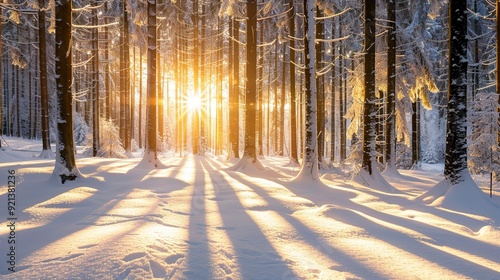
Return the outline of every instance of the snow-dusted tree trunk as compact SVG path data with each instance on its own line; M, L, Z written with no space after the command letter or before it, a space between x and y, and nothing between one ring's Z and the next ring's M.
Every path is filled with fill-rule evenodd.
M38 27L39 45L39 55L40 87L40 97L42 138L42 152L40 156L41 158L49 157L53 157L52 152L50 148L49 117L49 100L48 93L47 70L47 61L46 38L46 23L45 19L46 15L45 8L45 0L39 0L39 4L38 19L39 23Z
M363 138L362 161L362 168L370 175L372 175L375 169L375 136L376 132L375 127L377 111L375 88L375 48L376 28L375 13L376 1L366 0L364 2L364 14L365 18L364 35L364 89L363 126Z
M455 185L463 181L464 172L468 173L467 166L467 81L467 68L468 64L467 55L467 6L465 1L451 0L449 4L450 29L449 60L449 79L448 83L449 97L447 111L446 155L445 160L444 175L451 185Z
M100 121L100 109L99 94L100 90L99 75L99 42L98 44L99 37L98 24L98 15L97 2L98 1L94 0L92 4L96 7L92 11L92 24L94 27L92 30L92 57L93 55L92 64L93 69L92 78L92 133L93 137L92 150L92 154L94 157L97 156L99 149L99 141L100 135L99 131Z
M395 168L395 121L396 75L396 11L395 0L387 0L387 23L388 27L387 44L387 103L386 132L385 156L387 168Z
M147 43L147 90L146 119L146 141L143 162L154 165L154 167L158 167L157 150L157 124L156 109L157 105L156 82L157 77L156 72L157 43L156 41L157 37L156 10L156 0L147 0L147 34L148 38Z
M316 30L315 21L315 0L303 0L305 17L304 24L305 36L304 40L305 68L305 104L306 108L305 113L306 127L304 149L304 158L301 169L296 179L310 179L315 181L319 181L318 166L317 141L317 121L316 116L317 112L316 95L316 72L315 65L316 61L315 42L315 34Z
M131 154L131 140L132 136L131 125L131 108L130 110L131 102L130 77L130 64L129 41L130 43L129 34L129 22L127 4L125 0L120 0L121 2L123 14L120 38L120 135L125 150L129 157ZM156 13L154 17L156 20Z
M249 157L253 162L257 162L256 141L256 131L255 122L257 115L256 99L257 91L257 12L257 0L247 0L247 14L246 51L246 79L245 108L246 106L245 115L245 140L244 153L243 157Z
M291 160L298 163L297 133L297 123L296 100L296 85L295 79L296 75L295 71L295 38L294 40L295 32L295 16L294 1L290 1L289 5L291 6L288 14L289 18L288 25L289 38L288 38L290 50L290 61L289 65L290 69L289 71L290 75L289 79L290 101L290 139L291 143L290 147L291 151Z
M76 166L75 157L75 149L73 135L73 109L72 86L72 46L71 42L72 16L72 0L56 0L55 15L56 65L55 69L57 90L58 119L57 124L58 130L57 153L54 174L60 177L63 184L66 180L74 180L79 176L79 172Z
M239 42L237 41L239 38L239 23L236 19L232 19L232 29L231 27L233 39L231 37L232 54L228 54L233 58L232 71L232 77L230 86L231 90L229 94L229 142L232 150L231 152L235 158L239 158Z
M318 162L322 165L325 151L325 123L326 125L325 118L325 100L326 102L325 94L324 77L316 73L316 88L317 110L317 146ZM316 29L315 33L317 41L315 45L316 69L322 69L323 63L323 54L324 44L321 40L325 39L324 19L319 19L316 25ZM316 11L316 17L323 17L324 15L322 11L317 6Z

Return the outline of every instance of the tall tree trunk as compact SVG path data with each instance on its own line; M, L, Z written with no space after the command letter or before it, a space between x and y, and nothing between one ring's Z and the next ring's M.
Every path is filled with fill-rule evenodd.
M318 162L320 165L323 163L323 159L325 147L325 103L324 84L324 80L322 76L316 74L316 84L317 90L316 94L317 100L317 126L318 132L317 138L318 151ZM318 70L322 68L323 48L324 42L316 42L315 46L316 58L316 69ZM324 39L324 20L322 19L317 21L316 39ZM317 17L321 17L324 15L319 8L316 9Z
M80 175L75 160L75 150L73 134L73 109L72 86L72 47L71 43L72 15L72 1L68 0L57 0L55 8L55 15L56 23L55 30L56 52L56 65L55 69L57 90L58 118L57 126L58 128L57 156L54 170L54 174L60 177L63 184L67 180L74 180Z
M316 73L315 65L316 61L315 40L316 29L315 26L315 0L303 0L305 17L304 24L305 35L304 42L304 52L305 62L304 66L305 78L305 104L306 108L305 113L306 127L304 149L304 158L300 172L296 179L299 180L303 179L308 180L320 181L318 171L317 137L317 120L316 116L317 112L316 99Z
M285 112L286 90L286 71L287 69L285 61L286 57L286 45L282 43L282 59L280 65L281 63L282 69L281 78L280 111L280 118L279 127L280 137L279 135L280 142L279 146L280 148L279 155L282 156L284 155L285 146L284 141L285 133L284 135L285 121Z
M229 126L230 144L232 149L232 153L235 158L239 158L239 93L239 42L237 41L239 38L239 21L232 19L233 27L232 29L233 33L233 37L232 41L233 51L232 58L233 56L233 71L232 86L233 92L229 94Z
M388 32L387 41L387 56L388 54L387 63L387 100L386 104L387 108L386 127L385 156L387 168L395 168L395 146L396 142L395 135L395 121L396 75L396 11L395 0L387 0L387 22Z
M258 155L261 156L263 155L263 143L264 121L263 116L264 118L263 110L264 112L263 103L264 105L263 98L263 80L264 58L264 53L265 49L263 45L264 43L264 21L261 21L259 25L260 32L259 39L259 43L261 46L257 49L259 50L258 71L258 84L257 86L259 99L258 100L258 116L257 120L258 142Z
M245 104L246 108L245 113L245 137L244 156L250 159L254 164L257 160L256 145L256 138L255 121L257 114L256 110L257 94L257 35L257 0L247 0L247 15L248 19L247 21L246 44L246 81Z
M45 8L45 0L39 0L39 9L38 13L39 23L38 29L39 41L39 59L40 81L41 118L42 136L42 152L41 157L50 157L51 151L50 143L49 120L49 100L48 93L47 70L47 62L46 39L46 23L45 19L46 15ZM1 24L0 29L1 31ZM1 53L1 47L0 50ZM1 64L0 67L1 70Z
M123 22L120 39L121 46L120 69L120 127L122 144L127 154L131 157L131 146L130 115L131 111L130 106L131 105L130 100L131 96L130 89L130 64L129 41L129 23L127 5L125 0L122 0Z
M105 38L104 53L104 59L106 64L104 76L105 76L106 99L105 100L105 113L104 115L106 120L110 120L111 116L111 86L110 78L111 64L109 60L110 58L109 52L111 37L109 33L109 27L105 26L104 29ZM109 24L108 7L108 2L104 4L105 12L104 11L105 17L105 25Z
M289 34L290 58L290 72L289 70L290 76L289 80L290 88L290 139L291 143L290 147L291 151L291 161L298 163L297 142L297 127L296 90L296 84L295 79L296 75L295 71L295 39L293 38L295 35L295 17L294 0L289 3L291 7L288 14L289 18L288 24Z
M370 175L372 175L375 169L375 139L376 131L375 127L377 110L376 105L375 82L375 29L376 25L375 18L375 1L365 0L364 3L364 11L365 21L364 32L365 30L364 41L365 52L364 59L364 75L365 79L364 84L364 102L363 117L362 168Z
M143 161L158 167L157 148L157 99L156 86L157 73L156 69L157 63L156 64L157 50L157 34L156 11L156 0L149 0L147 3L147 34L148 38L147 45L148 43L147 52L147 65L148 69L147 74L147 93L146 116L146 143Z
M94 8L92 11L92 24L94 27L92 30L92 65L93 69L92 78L92 136L93 134L92 152L94 157L97 156L99 149L99 120L100 116L99 91L100 91L99 86L99 34L97 26L98 26L98 18L97 1L93 1Z
M467 52L467 6L465 1L450 0L449 5L450 28L449 59L449 80L448 85L449 91L448 95L449 99L448 103L446 143L446 151L444 172L445 178L449 181L451 185L456 185L463 181L468 172L467 165L467 71L468 62L466 58Z

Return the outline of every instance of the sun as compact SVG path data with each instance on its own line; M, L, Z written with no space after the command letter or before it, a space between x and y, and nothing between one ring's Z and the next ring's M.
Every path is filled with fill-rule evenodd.
M190 92L187 97L185 101L186 106L189 111L193 112L200 111L202 106L202 100L200 96L194 93Z

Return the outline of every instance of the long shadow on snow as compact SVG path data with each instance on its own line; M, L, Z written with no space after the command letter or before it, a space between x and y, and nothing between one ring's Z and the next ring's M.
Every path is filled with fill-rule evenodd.
M283 202L273 197L262 187L247 180L236 172L227 172L229 176L249 187L257 194L267 200L274 208L270 208L269 210L276 211L291 225L292 225L304 240L309 240L311 245L334 261L339 263L341 267L335 267L336 270L341 271L355 271L359 274L356 276L366 279L374 279L375 275L382 280L383 275L378 275L377 271L370 270L365 264L361 263L356 259L333 247L325 242L322 242L323 238L320 233L316 232L305 225L295 217L290 215L294 212L284 206ZM349 197L352 195L347 193L344 196ZM314 239L307 237L314 236Z
M283 275L295 275L272 246L259 227L247 213L245 207L242 205L234 188L224 177L220 172L207 163L205 166L214 186L214 190L224 227L234 247L238 264L241 274L242 279L276 279L278 275L275 275L277 271ZM272 266L272 269L267 269L267 266Z
M189 230L189 238L186 242L189 246L187 256L187 271L184 271L184 275L189 279L194 279L206 277L208 271L211 271L211 265L209 257L210 253L208 246L205 201L205 179L204 172L199 171L203 169L200 160L200 158L195 156L195 168L193 171L195 175L191 205L191 209L188 228Z
M17 260L19 264L23 264L24 259L41 249L63 238L94 225L95 222L105 213L112 209L131 192L135 189L150 190L156 193L160 193L164 194L185 188L188 183L172 178L150 178L145 181L142 180L151 170L143 169L145 170L136 170L120 176L119 180L113 182L114 187L106 188L106 186L101 186L95 194L85 200L74 205L72 209L55 218L45 225L23 230L21 227L16 234L19 242L30 246L20 246ZM88 183L96 180L78 180L80 181L69 182L63 189L58 188L57 194L82 186L93 187ZM137 228L131 228L129 232L137 230ZM115 194L117 194L110 200L110 196ZM74 221L68 225L68 220ZM31 264L24 264L29 267ZM26 208L18 210L19 212Z
M341 207L331 211L332 218L357 227L364 228L368 233L377 238L402 249L438 264L451 270L456 270L458 267L458 272L473 278L475 278L477 272L485 273L485 275L495 275L497 272L434 248L418 241L413 237L395 230L385 227L363 216L364 215L392 224L413 230L429 237L428 242L435 243L440 246L447 246L492 260L495 259L498 252L498 248L486 243L472 239L438 227L413 220L403 218L380 212L368 207L355 203L350 200L338 201L332 188L330 196L326 197L326 192L319 200L316 196L306 192L299 192L293 187L288 188L296 194L308 199L320 206L331 196L330 204L339 206ZM428 212L433 212L437 215L448 216L463 220L464 216L443 211L431 207L427 207ZM399 198L405 205L412 202L402 197L376 193L378 196L397 204ZM348 214L350 219L344 219L345 215L337 215L341 211ZM455 261L462 262L462 265L451 265L451 260Z

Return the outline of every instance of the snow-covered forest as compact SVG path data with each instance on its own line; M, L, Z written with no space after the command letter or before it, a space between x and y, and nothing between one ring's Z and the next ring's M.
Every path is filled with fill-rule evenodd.
M219 0L136 0L86 1L50 0L26 1L0 0L0 101L0 190L0 274L2 279L486 279L496 279L500 273L500 160L499 99L500 86L499 3L486 0L455 1L367 0Z

